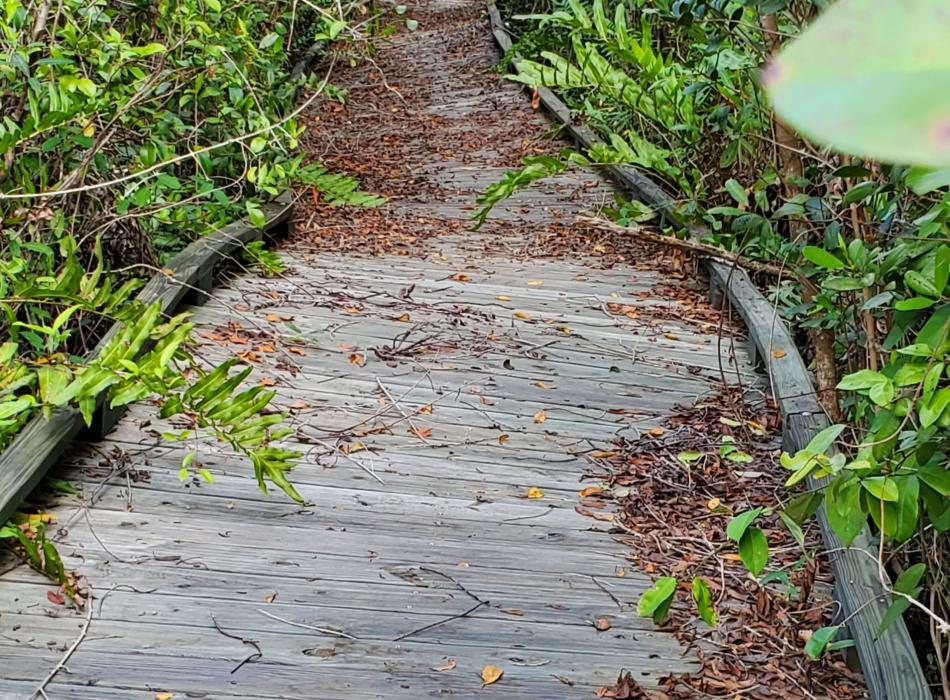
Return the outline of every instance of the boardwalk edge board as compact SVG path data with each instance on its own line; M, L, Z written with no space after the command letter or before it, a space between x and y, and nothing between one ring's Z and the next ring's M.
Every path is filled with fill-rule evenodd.
M211 290L216 268L231 257L248 242L259 240L265 235L275 237L288 234L292 225L293 202L288 192L261 206L267 222L260 229L243 220L236 221L194 241L181 251L165 268L164 273L153 276L135 298L146 306L158 302L163 314L173 313L181 304L203 304ZM28 496L85 426L81 413L71 406L54 410L48 419L40 414L29 421L0 455L0 524L6 521ZM101 437L110 431L125 411L125 407L111 409L105 403L105 392L98 397L98 407L90 430ZM86 358L94 359L121 328L119 323L113 325Z
M817 516L825 548L829 553L835 581L835 595L841 606L840 619L847 620L871 700L933 700L903 617L899 619L880 635L878 631L891 599L880 579L875 538L866 527L847 549L830 527L822 505ZM714 302L727 302L743 318L749 333L750 349L767 370L774 394L783 416L783 449L793 453L806 446L829 422L818 401L809 372L784 321L742 268L707 258L702 258L710 278L710 293ZM640 171L630 166L607 164L613 178L635 197L656 209L664 223L686 230L694 239L705 235L707 228L686 222L678 215L673 197ZM547 87L536 90L540 103L579 145L588 148L602 141L590 128L574 122L570 109ZM493 36L502 53L510 52L513 44L497 6L489 1L487 8ZM512 62L517 71L520 61L516 56Z

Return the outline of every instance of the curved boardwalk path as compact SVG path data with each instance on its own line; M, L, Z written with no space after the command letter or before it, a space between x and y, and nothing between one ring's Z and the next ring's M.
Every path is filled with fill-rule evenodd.
M352 213L302 206L295 235L282 250L290 271L277 279L243 273L194 312L210 363L241 352L259 368L257 377L277 385L307 457L293 475L307 507L258 492L247 463L210 444L200 457L216 481L183 485L177 479L183 451L155 437L166 429L150 405L135 406L106 440L84 446L53 476L70 481L80 494L54 496L46 509L57 517L63 552L96 589L91 623L71 657L44 690L54 700L185 698L587 698L626 668L648 687L665 674L691 669L696 660L670 635L635 617L635 601L650 581L625 561L624 546L605 533L610 524L574 512L592 453L655 425L674 408L710 391L722 375L753 374L743 350L717 340L714 313L701 302L700 283L675 272L675 261L649 250L626 249L627 263L605 269L606 243L571 228L572 215L610 202L611 186L589 174L573 173L535 187L509 203L478 235L463 230L475 195L531 149L549 126L521 91L485 71L497 58L479 4L412 8L421 28L384 43L376 67L364 66L343 77L350 105L325 104L314 114L310 149L327 162L365 163L363 181L393 198L382 210ZM0 698L28 698L80 635L87 618L47 599L48 584L20 566L0 577ZM483 688L478 673L488 663L505 670L500 682ZM599 633L591 623L607 615L612 628ZM341 131L320 130L323 120L346 125ZM543 498L525 498L531 486L543 490Z

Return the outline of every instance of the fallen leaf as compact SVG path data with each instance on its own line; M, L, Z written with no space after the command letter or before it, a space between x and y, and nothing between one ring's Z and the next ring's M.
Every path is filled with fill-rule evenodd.
M431 414L433 410L433 408L431 404L429 405L425 405L418 409L417 413L422 414Z
M542 389L552 389L557 388L540 381L534 383L534 385Z
M229 509L234 509L235 505L233 501L229 501L228 503L227 501L226 508Z
M662 436L665 432L664 428L659 427L655 427L646 432L651 436L656 437Z
M668 334L664 334L664 337L670 340L675 340L673 341L680 340L678 336L674 334L666 333Z
M527 284L530 286L534 287L538 287L543 285L544 284L543 280L529 280Z
M778 348L771 350L771 354L774 358L778 359L784 357L787 353L783 350Z
M289 406L290 409L299 410L308 408L310 405L308 401L302 400L293 401Z
M604 459L612 457L618 453L614 450L599 450L591 453L591 456L598 459Z
M511 301L511 297L506 295L496 295L496 300L503 301Z
M396 321L405 322L409 322L411 319L410 314L407 312L394 319Z
M481 677L483 681L483 685L489 685L495 683L502 678L504 672L501 668L491 665L486 665L481 672Z
M721 506L721 500L718 498L712 498L706 503L707 507L710 511L714 511Z
M352 353L349 357L350 363L356 365L360 367L364 367L366 361L365 356L359 353Z
M540 499L544 497L544 493L543 490L536 486L528 487L526 494L526 498L531 499Z
M272 344L266 343L258 346L254 349L261 352L272 353L276 352L276 347Z
M266 597L265 600L266 603L271 604L274 602L277 597L277 592L274 592Z
M340 446L340 450L345 454L350 454L362 451L366 449L364 444L359 442L352 443L345 443Z
M432 428L424 427L422 428L418 427L414 427L409 429L410 434L416 435L418 437L422 439L429 438L432 434Z
M517 616L523 616L524 612L520 609L510 608L505 609L504 608L500 611L510 615Z
M598 631L606 631L611 628L611 624L608 618L604 616L600 616L595 619L593 625Z
M470 276L467 273L459 272L449 278L453 280L461 282L467 282L471 280Z
M170 700L175 696L171 693L167 692L158 692L155 696L155 700Z
M449 658L446 663L442 666L438 667L433 667L432 670L438 672L445 672L454 670L457 666L457 661L453 658Z
M541 103L541 95L539 87L533 87L532 90L531 102L530 102L532 110L539 110Z
M64 596L57 592L52 590L47 590L47 597L50 602L57 605L62 605L66 602Z
M531 320L532 317L528 313L521 311L516 311L514 314L515 317L524 320Z
M306 356L304 350L296 346L288 346L287 349L290 353L300 356Z
M288 316L272 313L268 313L266 316L267 321L274 323L290 321L293 320L293 316Z
M542 409L537 412L534 416L534 422L539 424L544 422L546 419L546 412Z
M259 384L262 386L276 386L276 379L269 377L264 377L260 379Z
M591 487L587 487L583 489L579 492L579 496L583 498L602 494L604 490L599 487L593 486Z
M510 437L508 434L503 434L498 437L498 442L503 444L504 443L508 441Z
M357 306L348 306L344 308L344 310L349 313L357 313L361 312L361 308Z
M571 335L572 331L569 327L565 326L559 326L555 328L559 332L565 335Z

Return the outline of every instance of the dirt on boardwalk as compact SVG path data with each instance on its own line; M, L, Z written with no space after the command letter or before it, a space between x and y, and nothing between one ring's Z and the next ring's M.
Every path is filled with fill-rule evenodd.
M567 145L549 138L527 95L512 101L513 88L488 69L497 61L479 3L451 9L413 13L422 31L440 29L434 40L408 41L405 30L376 55L336 74L335 86L346 93L345 102L325 99L307 114L304 144L314 161L359 176L363 188L386 196L389 201L378 209L356 210L327 207L315 192L301 191L294 249L374 255L437 256L445 241L482 254L521 259L548 257L583 259L593 268L628 267L634 280L638 271L660 272L667 283L639 293L644 305L603 304L604 314L659 327L670 320L730 338L743 333L732 320L710 305L694 259L679 252L646 245L632 237L576 224L574 215L612 205L611 191L595 181L571 188L557 182L536 185L562 194L563 209L534 212L531 198L508 205L475 236L468 232L477 194L528 154L554 153ZM803 652L808 633L831 622L835 609L827 560L808 561L774 514L763 525L773 551L772 567L782 567L767 585L747 575L724 531L732 514L757 506L772 507L785 492L776 436L780 428L779 416L759 392L723 387L719 395L703 397L679 410L663 427L636 440L624 440L598 457L588 485L581 492L577 509L597 521L608 522L631 547L631 559L649 576L677 576L682 586L666 627L701 661L699 672L665 678L661 690L644 691L620 668L617 685L596 691L605 698L831 698L845 700L867 696L862 682L836 654L813 662ZM720 619L715 629L702 624L689 602L688 585L696 575L708 580ZM732 440L747 458L736 462L720 454L723 443ZM686 465L676 457L681 452L700 452L702 460ZM818 550L817 533L810 527L804 536Z

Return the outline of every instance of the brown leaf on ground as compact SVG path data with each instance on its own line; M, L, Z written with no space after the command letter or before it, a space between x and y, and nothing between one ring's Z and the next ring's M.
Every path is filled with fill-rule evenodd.
M500 680L503 677L504 673L503 669L492 665L486 665L481 671L481 677L483 681L483 685L488 685L493 684Z

